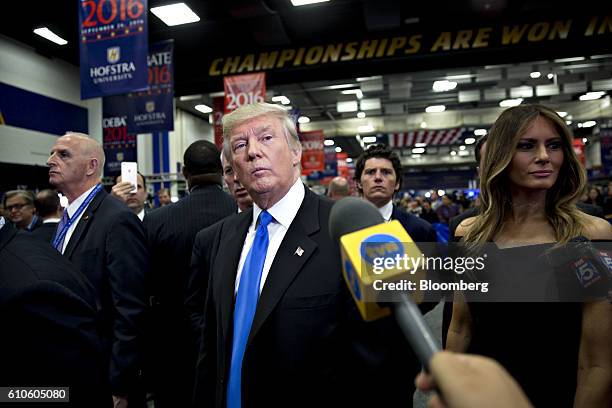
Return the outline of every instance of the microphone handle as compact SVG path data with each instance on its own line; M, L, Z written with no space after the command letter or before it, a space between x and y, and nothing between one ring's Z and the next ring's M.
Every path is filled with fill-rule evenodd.
M426 372L429 372L429 363L434 353L440 351L431 331L418 307L408 294L401 293L402 300L398 302L393 302L395 315L398 324Z

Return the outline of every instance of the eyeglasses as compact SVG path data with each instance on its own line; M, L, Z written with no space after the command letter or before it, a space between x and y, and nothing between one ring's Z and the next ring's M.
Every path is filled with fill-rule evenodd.
M8 205L5 207L8 212L12 211L14 209L20 211L23 207L30 206L30 204L24 203L15 203L17 204L9 205Z

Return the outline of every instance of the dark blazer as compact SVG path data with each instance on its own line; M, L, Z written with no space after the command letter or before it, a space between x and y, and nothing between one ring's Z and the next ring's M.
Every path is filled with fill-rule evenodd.
M147 304L146 300L145 281L148 265L148 252L146 247L144 229L138 217L122 202L102 190L96 195L82 215L63 253L87 278L93 285L101 304L105 336L110 340L110 379L113 395L127 395L138 386L138 374L141 364L141 350Z
M0 371L0 384L7 386L70 386L70 406L88 406L105 407L112 406L107 375L108 360L104 358L104 348L100 331L95 290L77 270L50 245L32 237L29 233L18 231L9 223L0 229L0 323L4 329L0 338L0 360L2 364Z
M413 240L415 242L437 242L437 237L435 229L426 221L414 215L408 213L393 205L393 209L391 217L392 220L398 220Z
M163 405L162 398L170 405L181 406L188 404L192 395L194 370L198 351L190 334L189 326L184 307L191 255L196 234L202 229L236 212L236 205L232 197L225 193L217 183L195 187L188 196L175 203L153 210L144 217L144 224L151 253L151 294L154 298L150 337L151 341L148 348L153 366L148 368L158 403Z
M359 374L366 371L357 354L352 339L359 337L358 328L363 324L342 277L338 247L331 239L328 232L329 211L334 203L306 189L304 200L288 230L273 261L258 303L243 361L243 407L276 406L327 406L354 401L357 393L351 387L359 386ZM240 256L253 213L252 209L225 219L216 227L211 252L211 264L205 312L202 345L198 366L194 406L210 406L225 407L231 355L235 279ZM302 248L303 255L297 255L296 248Z
M48 223L42 223L38 228L34 229L31 233L32 236L37 238L48 243L52 243L53 239L55 235L58 224L58 222L50 222Z
M215 239L222 225L222 220L200 231L196 236L193 247L185 303L185 308L189 322L193 342L198 352L201 343L201 339L204 309L210 271L212 264L212 254L218 250Z

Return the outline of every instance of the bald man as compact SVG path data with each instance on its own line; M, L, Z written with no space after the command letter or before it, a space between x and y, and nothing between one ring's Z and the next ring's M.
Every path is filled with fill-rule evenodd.
M101 329L106 340L109 363L109 383L117 406L126 406L128 399L131 407L139 406L139 377L142 340L146 303L144 277L148 267L148 257L143 226L137 216L124 204L106 192L100 182L104 166L104 152L100 144L86 135L77 133L68 133L56 140L47 162L49 169L49 182L66 196L69 204L58 226L52 243L55 248L73 263L95 288L101 309Z
M345 177L338 176L331 180L328 189L328 195L331 199L335 201L348 196L350 190L348 181Z

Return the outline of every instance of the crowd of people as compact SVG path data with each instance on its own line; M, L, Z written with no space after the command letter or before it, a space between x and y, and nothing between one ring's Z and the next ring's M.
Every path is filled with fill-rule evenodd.
M432 358L430 374L417 376L422 368L392 316L364 323L343 278L339 249L327 230L333 202L349 194L349 180L332 179L327 198L314 193L301 181L301 147L294 123L282 107L262 102L241 107L223 118L224 145L221 152L209 141L197 140L184 151L183 172L190 194L172 204L167 190L157 194L162 207L148 210L145 179L139 174L136 187L119 178L108 193L101 184L104 155L101 145L84 134L69 133L57 139L48 159L50 183L68 199L63 208L55 191L5 193L4 217L0 217L0 318L4 324L20 328L2 334L0 385L69 385L73 407L143 407L152 400L155 407L362 406L411 406L415 386L424 390L437 388L436 406L547 406L606 407L612 399L612 306L608 300L568 304L475 304L458 294L446 304L444 328L445 348L456 353L478 353L495 359L442 352ZM461 194L393 199L404 183L399 155L382 143L369 147L355 162L355 186L359 196L373 204L386 222L397 219L416 244L441 241L436 223L449 227L451 237L473 249L493 241L501 251L514 251L527 270L533 258L523 254L570 242L578 236L590 241L612 240L612 227L604 219L589 215L576 205L586 186L586 174L574 154L570 130L554 111L539 105L523 105L505 110L476 149L481 195L475 204ZM434 309L435 302L419 304L422 314Z

